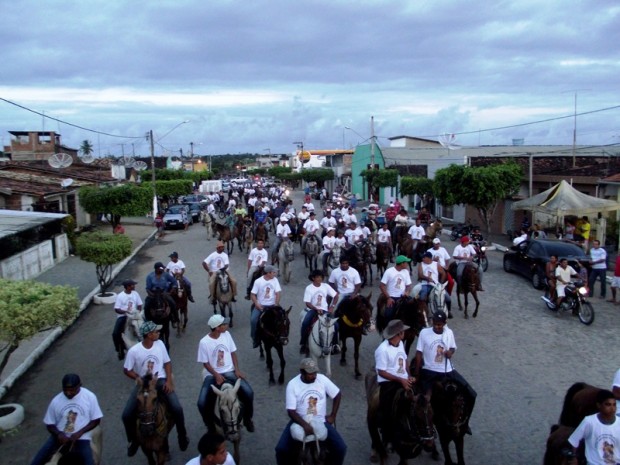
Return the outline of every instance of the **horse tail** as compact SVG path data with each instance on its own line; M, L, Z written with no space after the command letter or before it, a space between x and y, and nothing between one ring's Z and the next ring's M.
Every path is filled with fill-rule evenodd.
M576 427L578 425L574 425L573 412L571 407L572 401L576 393L582 390L588 386L585 382L579 382L572 385L568 390L565 396L562 410L559 421L560 424L563 425Z

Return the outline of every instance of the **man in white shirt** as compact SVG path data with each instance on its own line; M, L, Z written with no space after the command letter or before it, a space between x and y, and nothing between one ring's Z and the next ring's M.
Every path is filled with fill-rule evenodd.
M62 380L62 392L56 395L49 405L43 420L50 435L31 463L31 465L42 465L47 464L54 454L63 446L65 451L70 450L81 459L81 463L88 465L94 465L94 458L91 448L92 430L98 426L103 416L96 395L89 390L82 387L80 377L76 374L71 373L65 375ZM10 459L6 455L5 460Z
M390 230L388 228L388 223L384 222L380 229L377 232L377 247L381 244L385 244L389 250L389 254L390 262L394 263L393 253L393 249Z
M480 285L477 291L485 291L482 287L483 277L483 270L477 264L473 262L473 259L476 254L475 248L470 244L470 240L468 236L462 236L460 245L456 246L453 252L453 257L457 264L457 284L460 284L462 274L464 269L467 264L476 268L478 274Z
M278 255L279 249L284 238L289 238L292 232L288 224L288 218L285 216L281 216L280 221L276 228L276 239L273 252L271 261L273 266L275 259Z
M305 355L308 351L307 343L311 327L317 316L327 312L332 316L338 302L338 293L334 288L323 282L323 273L319 270L313 270L308 277L311 282L305 289L304 296L305 309L306 313L301 326L300 353ZM337 322L334 332L333 353L339 353L339 349L336 350L338 337L337 334ZM328 298L332 299L328 305Z
M188 300L195 303L192 293L192 288L191 283L184 273L186 268L184 262L180 260L177 252L176 251L169 254L170 262L166 266L166 271L170 273L174 278L176 274L177 275L181 275L184 282L187 294Z
M354 268L350 266L349 261L344 255L340 259L340 264L339 268L335 268L331 273L328 281L331 286L340 294L340 303L346 298L356 297L359 293L361 288L361 278L358 271Z
M290 456L294 440L291 434L291 427L295 424L301 426L305 435L311 435L315 433L315 426L323 425L327 430L327 436L326 441L329 454L330 463L334 465L343 465L346 454L347 447L344 441L334 426L341 399L340 389L327 377L318 373L318 365L312 358L304 358L300 364L300 374L289 382L286 389L286 408L290 420L283 432L276 446L276 457L277 465L289 465L295 463L295 458ZM332 408L331 413L327 415L327 397L332 398Z
M361 228L359 228L356 222L350 222L349 225L349 229L346 230L344 234L348 244L352 246L362 242L364 237Z
M331 254L336 242L335 233L335 227L328 227L326 231L326 235L322 238L322 266L323 274L327 276L328 268L328 261L330 254Z
M250 301L250 293L252 284L252 280L254 273L261 267L265 267L268 263L268 253L266 249L264 249L264 240L258 240L256 247L252 249L248 257L247 266L247 276L246 295L245 299Z
M224 252L225 245L222 241L218 241L216 245L216 251L210 254L202 263L203 267L209 274L209 287L211 304L215 306L215 288L217 280L217 272L220 270L224 270L228 276L232 290L233 296L232 302L236 302L237 288L237 282L231 274L228 268L230 264L228 254Z
M303 225L308 218L309 218L310 214L307 210L307 209L306 205L302 206L301 211L297 214L298 223Z
M256 280L251 291L251 298L252 302L251 313L251 337L253 341L253 348L259 347L260 343L257 337L257 328L259 319L264 307L278 305L280 305L281 291L281 287L277 277L278 269L272 265L267 265L264 269L264 275Z
M226 449L226 439L220 434L213 432L208 432L202 436L198 444L199 456L195 457L185 464L187 465L236 465L236 464L232 456Z
M319 223L320 225L323 229L323 236L327 235L327 230L330 226L331 227L335 229L337 225L337 219L332 216L332 212L331 209L326 209L325 214L325 216L321 219Z
M441 241L438 237L432 240L433 247L427 250L427 252L431 253L433 260L437 262L443 268L447 270L447 266L450 259L451 259L450 255L445 248L441 246Z
M607 256L606 249L602 248L599 240L594 240L592 243L592 247L590 251L590 260L591 268L588 281L589 291L589 297L594 297L594 288L596 280L599 279L601 284L601 288L600 299L606 299L606 284Z
M303 252L304 248L305 249L308 239L312 234L316 237L318 242L318 232L320 228L319 222L316 220L316 216L314 211L309 213L309 218L303 223L304 237L301 248Z
M527 230L522 229L520 232L519 236L515 237L513 240L513 245L516 246L528 239L528 234Z
M139 312L142 310L143 304L141 297L135 290L136 281L129 279L123 280L124 291L118 294L114 305L114 309L117 316L116 321L112 335L115 349L119 360L123 360L127 349L122 338L122 333L124 332L129 314L135 311Z
M415 224L410 227L408 231L409 236L413 239L413 250L415 250L419 241L423 238L425 234L425 230L421 225L420 219L416 219Z
M568 260L565 258L561 258L559 264L556 269L555 273L556 277L556 286L557 300L556 305L558 309L565 297L565 291L566 285L570 283L572 277L577 277L579 276L575 269L568 265Z
M347 211L343 213L343 219L345 223L345 224L356 223L357 223L357 218L353 211L354 210L350 207L345 210Z
M400 254L395 261L395 266L387 269L382 277L380 285L381 296L380 296L377 304L379 308L385 304L384 314L386 321L392 320L393 314L396 304L401 298L408 297L412 287L412 283L408 268L408 264L412 260Z
M240 370L237 355L237 348L232 337L228 331L229 319L217 314L210 317L208 324L212 330L199 341L197 361L202 364L207 373L204 379L197 403L198 409L209 431L215 431L215 418L213 413L215 406L216 395L212 391L211 386L221 387L226 381L234 386L237 379L241 380L238 394L241 401L244 425L249 432L254 432L253 415L253 403L254 393L245 376Z

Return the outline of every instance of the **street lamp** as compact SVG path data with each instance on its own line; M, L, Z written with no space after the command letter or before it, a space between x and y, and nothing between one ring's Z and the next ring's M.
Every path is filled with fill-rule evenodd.
M368 140L367 139L354 129L350 127L346 126L345 125L344 129L347 130L354 132L362 141ZM343 132L343 142L344 140L344 130ZM358 143L357 145L359 145Z
M190 142L190 153L191 163L192 173L194 170L194 145L202 145L204 144L200 142L195 144L194 142Z

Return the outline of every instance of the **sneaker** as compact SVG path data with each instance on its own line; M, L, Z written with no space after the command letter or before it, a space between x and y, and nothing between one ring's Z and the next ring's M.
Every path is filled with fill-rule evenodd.
M137 452L139 448L139 444L135 439L134 441L130 442L127 449L127 453L128 457L133 457Z
M250 419L244 421L244 425L247 431L250 432L254 432L255 430L254 424L252 420Z
M188 437L186 436L182 436L184 437L179 437L178 441L180 450L182 451L186 451L190 442Z
M190 302L195 303L195 301L192 295L190 295L189 294L188 299Z

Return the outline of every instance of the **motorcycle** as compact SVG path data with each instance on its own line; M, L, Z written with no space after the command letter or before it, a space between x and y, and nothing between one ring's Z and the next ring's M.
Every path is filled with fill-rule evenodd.
M486 272L488 268L488 260L486 254L486 241L473 241L472 244L476 252L473 261L477 264L482 268L483 272Z
M469 224L460 223L452 227L450 238L453 242L460 238L466 236L470 235L472 231L477 228L475 225Z
M564 312L570 311L578 315L579 319L584 325L592 325L595 316L593 307L586 299L588 292L583 280L577 280L566 285L565 290L565 297L559 308L551 298L548 287L545 295L541 297L548 309L554 311L560 310Z

